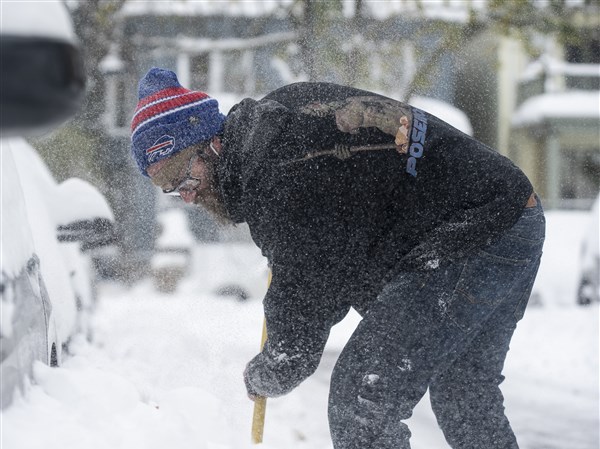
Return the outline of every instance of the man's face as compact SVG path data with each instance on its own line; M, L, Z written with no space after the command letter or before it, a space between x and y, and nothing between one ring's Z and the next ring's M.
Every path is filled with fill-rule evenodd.
M230 220L223 204L218 187L216 171L216 163L219 157L211 152L206 151L206 145L196 145L187 148L168 158L159 161L149 166L147 172L153 183L166 193L178 195L187 203L193 203L204 207L216 217L219 221L227 224ZM215 147L220 142L214 142Z

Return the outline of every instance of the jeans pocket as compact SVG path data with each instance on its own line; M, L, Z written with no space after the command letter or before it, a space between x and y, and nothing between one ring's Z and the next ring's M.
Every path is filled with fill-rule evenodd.
M468 333L480 327L495 310L501 302L510 297L515 283L525 270L529 262L528 260L510 260L481 251L465 262L461 275L450 297L446 302L444 309L446 316L463 331Z
M520 294L519 300L515 308L513 313L515 321L516 322L520 321L523 317L525 313L532 292L536 277L539 267L541 259L541 254L540 257L529 267L528 272L528 278L525 284L525 288L521 288L520 292L515 292Z
M520 218L506 234L505 233L504 239L508 238L520 242L528 242L535 245L543 244L545 233L546 220L542 210L538 210L537 208L525 208Z

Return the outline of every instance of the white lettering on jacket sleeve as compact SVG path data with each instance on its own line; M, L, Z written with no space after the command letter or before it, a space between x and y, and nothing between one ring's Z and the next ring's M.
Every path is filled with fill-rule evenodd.
M411 135L411 139L412 143L409 149L410 156L407 162L406 168L406 172L415 177L417 176L417 172L416 167L417 163L417 159L422 157L424 150L424 145L428 123L427 118L424 112L417 109L413 108L413 125Z

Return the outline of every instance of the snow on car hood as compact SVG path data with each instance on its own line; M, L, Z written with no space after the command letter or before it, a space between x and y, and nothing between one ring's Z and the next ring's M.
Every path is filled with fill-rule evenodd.
M104 196L92 185L86 181L76 178L71 178L59 184L55 205L54 203L53 214L57 225L65 225L72 222L93 218L104 218L114 221L114 216L110 207Z
M23 173L23 179L36 185L40 192L44 192L44 200L47 205L48 211L55 225L64 225L76 221L97 218L106 218L114 222L114 216L104 196L92 185L86 181L76 178L71 178L57 185L48 167L35 150L24 140L19 138L11 140L11 146L14 150L14 156L17 164Z
M16 277L34 253L33 239L30 231L25 203L22 189L19 182L19 178L10 143L6 140L0 140L1 177L0 208L1 229L0 236L0 260L2 274L12 278Z

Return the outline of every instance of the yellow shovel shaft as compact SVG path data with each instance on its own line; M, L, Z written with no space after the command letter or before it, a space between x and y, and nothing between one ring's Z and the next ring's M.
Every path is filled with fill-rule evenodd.
M255 401L254 405L252 427L251 431L252 433L252 444L259 444L263 442L264 425L266 408L266 397L261 397L256 400ZM262 351L267 338L266 318L264 318L263 323L260 350ZM268 281L268 285L270 285L273 273L269 272Z
M261 397L256 399L254 403L253 419L252 424L252 444L259 444L263 442L263 437L265 417L266 407L266 397ZM266 319L264 319L263 324L261 342L261 351L263 347L267 337L266 324Z
M252 444L259 444L263 442L264 422L265 418L266 406L266 398L262 397L256 400L254 404L253 420L252 425Z

